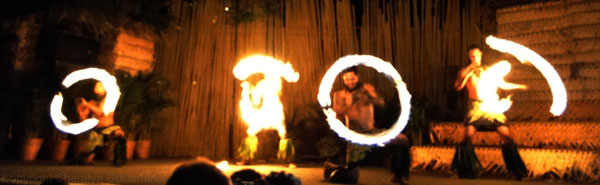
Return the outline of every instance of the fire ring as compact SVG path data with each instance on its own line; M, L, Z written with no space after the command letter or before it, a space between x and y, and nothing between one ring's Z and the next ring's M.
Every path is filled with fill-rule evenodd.
M102 83L106 91L106 96L103 113L107 115L115 110L117 104L121 93L117 84L116 78L104 70L96 68L87 68L81 70L75 71L66 76L62 83L64 87L68 88L75 83L81 80L88 79L96 79ZM73 123L67 120L66 116L61 111L63 100L62 94L60 92L54 96L50 106L50 116L56 128L64 132L77 135L78 134L94 128L98 123L98 119L94 118L90 118L77 123Z
M325 74L319 87L318 100L326 116L331 129L335 131L339 136L354 143L368 145L379 145L381 146L397 136L406 126L409 118L410 102L411 96L406 87L399 74L391 64L373 56L367 55L348 55L337 60ZM333 110L330 94L331 88L338 74L345 69L356 65L364 65L373 68L379 72L384 74L389 78L395 82L402 110L395 124L388 130L375 134L364 134L358 133L347 128L341 121L336 118L336 114Z

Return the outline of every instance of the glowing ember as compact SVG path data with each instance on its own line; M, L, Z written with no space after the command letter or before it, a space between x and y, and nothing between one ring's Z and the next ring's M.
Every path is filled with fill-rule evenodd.
M520 62L524 63L529 62L534 66L540 71L547 81L550 87L551 91L553 95L553 103L549 111L556 116L561 115L564 111L566 107L567 101L567 97L566 90L562 81L560 77L548 61L530 49L524 46L510 41L497 38L489 35L486 39L486 43L492 48L502 52L506 52L511 54L517 58Z
M284 122L284 115L283 108L280 97L282 87L281 80L282 76L287 82L297 82L299 75L292 67L289 63L284 63L271 57L263 56L251 56L240 61L235 67L233 71L236 78L243 80L242 85L242 97L240 104L242 118L249 126L247 133L251 137L263 129L276 129L281 138L285 138L286 132ZM255 85L251 85L249 82L245 81L249 76L257 73L262 73L265 77Z
M216 167L219 169L223 171L225 171L229 169L229 166L228 161L222 161L218 163L217 162Z
M106 91L106 96L103 111L105 115L113 112L118 102L121 93L114 77L104 70L96 68L88 68L73 72L63 79L63 85L67 88L80 80L89 79L96 79L102 83ZM95 118L90 118L78 123L71 123L61 111L63 100L61 93L55 95L50 106L50 115L56 128L66 133L77 134L91 129L98 124L98 120Z
M318 94L318 100L323 109L324 113L327 115L327 119L332 130L333 130L341 137L355 143L362 144L371 145L373 144L382 145L394 138L405 128L409 117L410 103L411 96L406 87L399 74L391 64L373 56L365 55L349 55L337 60L326 73L321 82ZM402 110L396 123L389 129L378 134L370 135L360 134L349 129L339 120L336 118L336 114L331 107L332 105L330 94L331 88L338 74L345 69L349 67L361 64L375 69L379 72L384 74L395 82Z

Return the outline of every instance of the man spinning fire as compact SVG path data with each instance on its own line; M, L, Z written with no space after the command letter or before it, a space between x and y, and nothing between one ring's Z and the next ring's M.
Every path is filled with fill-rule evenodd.
M357 66L352 66L342 71L342 77L344 85L343 89L337 90L333 95L333 110L337 113L338 119L343 121L349 129L362 134L372 134L377 133L380 129L375 128L374 113L374 105L380 106L384 106L384 99L378 95L374 87L370 84L360 82L359 79ZM358 180L358 167L361 161L354 150L358 151L363 150L369 146L360 146L349 143L346 156L346 166L344 167L327 162L325 164L325 177L328 181L336 183L356 183ZM391 169L393 173L392 182L400 184L405 184L404 179L408 179L410 165L410 161L408 141L407 136L401 133L394 139L387 144L392 153L391 165Z
M481 165L475 153L471 142L471 138L476 131L496 131L500 136L502 140L502 155L507 169L519 180L527 176L528 172L517 150L517 146L510 136L510 131L506 124L506 118L503 113L511 106L510 96L506 98L500 99L497 93L498 88L506 90L521 89L528 89L525 85L510 83L503 80L510 70L510 64L506 61L501 61L490 67L483 67L481 64L482 53L480 48L476 45L472 45L468 48L471 64L461 70L455 82L455 88L460 92L466 85L469 96L468 104L469 108L465 121L466 131L464 140L457 146L452 163L451 169L456 170L460 178L477 178L481 173Z
M89 143L85 151L80 158L78 162L82 164L92 164L95 154L100 147L104 147L109 140L115 140L115 142L113 165L118 166L124 165L126 163L125 142L125 133L118 125L114 125L114 113L112 112L107 115L105 115L102 109L107 92L106 92L102 83L94 79L86 79L78 82L63 92L66 100L63 106L63 112L65 112L68 119L73 122L80 122L92 117L98 119L98 123L89 133Z

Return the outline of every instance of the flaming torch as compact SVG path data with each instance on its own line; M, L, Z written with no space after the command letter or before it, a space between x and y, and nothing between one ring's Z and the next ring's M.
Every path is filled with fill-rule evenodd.
M255 55L242 59L233 69L234 76L238 79L243 81L241 85L242 87L240 106L242 119L248 124L247 136L238 150L240 157L244 160L252 160L256 152L258 141L256 134L263 129L276 129L280 137L278 159L285 160L292 156L295 153L292 144L291 139L286 138L286 131L284 121L284 117L283 106L280 100L282 86L281 77L289 82L298 82L299 75L292 67L289 63L284 63L271 57ZM253 85L246 81L249 76L258 73L262 73L265 78Z

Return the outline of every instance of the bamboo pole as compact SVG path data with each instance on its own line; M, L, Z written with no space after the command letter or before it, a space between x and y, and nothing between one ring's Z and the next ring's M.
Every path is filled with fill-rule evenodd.
M265 54L290 63L301 76L297 83L284 83L281 99L284 105L284 111L287 119L308 105L317 103L316 96L318 87L325 72L338 58L350 54L370 54L391 62L401 75L413 97L427 97L435 104L446 107L446 94L455 92L443 70L450 66L463 66L466 62L465 46L471 43L481 43L481 37L475 24L477 2L468 0L467 7L460 7L459 0L452 0L444 4L431 0L391 1L387 2L363 1L362 25L356 25L355 18L357 14L351 0L328 1L310 0L279 1L281 14L264 14L260 6L263 1L255 0L242 0L231 3L220 1L204 1L191 6L184 1L174 1L170 9L176 20L167 30L163 40L157 44L157 56L156 71L164 75L172 82L169 94L177 103L177 107L168 109L164 114L169 125L163 131L156 133L152 151L152 156L184 157L201 155L217 159L233 157L240 142L245 136L245 125L239 116L240 81L233 77L232 69L239 60L251 54ZM371 83L377 86L383 96L389 98L393 95L392 83L385 77L369 68L360 72ZM235 10L235 4L256 14L255 20L247 23L234 24L231 18ZM337 81L332 89L341 88L341 82ZM438 10L446 9L444 17ZM226 5L231 11L223 11Z

